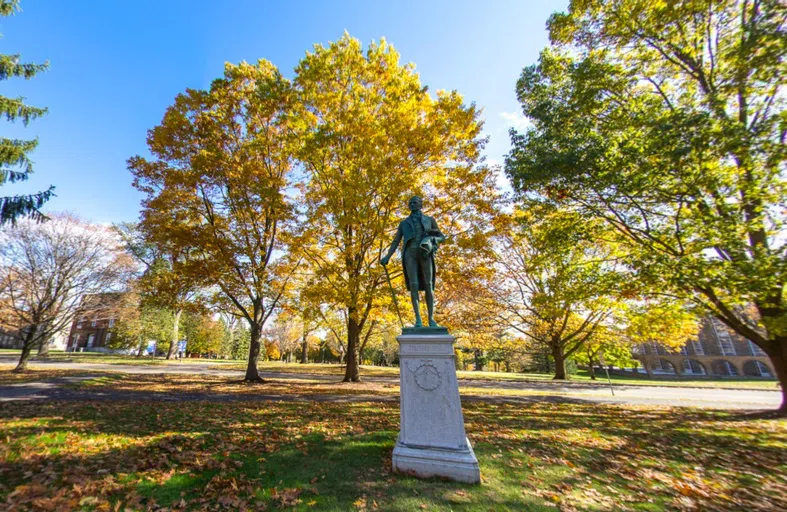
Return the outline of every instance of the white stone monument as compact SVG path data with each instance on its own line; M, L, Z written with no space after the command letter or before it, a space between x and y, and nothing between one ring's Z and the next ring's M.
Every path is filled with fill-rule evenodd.
M403 335L398 337L400 362L400 432L393 454L393 470L422 477L443 477L462 482L480 483L480 473L477 459L466 436L456 376L453 345L455 340L444 328L406 328Z

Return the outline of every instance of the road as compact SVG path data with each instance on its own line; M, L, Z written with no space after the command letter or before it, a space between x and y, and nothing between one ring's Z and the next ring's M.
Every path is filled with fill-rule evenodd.
M614 397L609 387L598 384L543 382L500 381L460 379L459 384L463 400L518 402L544 401L694 407L746 410L764 410L778 408L782 394L778 391L710 388L639 386L614 384ZM243 371L223 369L218 364L187 362L165 365L123 365L92 363L73 363L61 361L37 361L34 363L52 369L79 370L85 372L118 372L134 374L184 374L242 378ZM76 379L71 377L42 382L0 386L0 401L46 399L161 399L161 395L138 393L109 394L87 389L74 390L63 386ZM264 378L281 380L292 379L308 379L324 381L338 381L338 376L298 373L260 372ZM300 397L305 400L398 400L397 397L379 397L360 395L318 395ZM197 395L173 395L168 398L176 400L234 400L232 395ZM365 377L365 381L398 384L398 377ZM280 396L262 394L254 399L270 400L281 399ZM11 364L11 360L0 355L0 367ZM517 394L513 396L505 394L506 390Z

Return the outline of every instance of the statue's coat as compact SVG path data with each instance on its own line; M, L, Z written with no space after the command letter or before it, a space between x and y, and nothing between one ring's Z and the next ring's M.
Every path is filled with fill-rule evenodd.
M401 235L402 239L401 260L407 290L410 291L410 284L405 265L405 260L404 255L409 241L415 238L415 232L411 222L411 217L407 217L400 222L398 229L397 238ZM421 214L421 221L424 228L424 233L428 233L431 231L439 231L435 218ZM430 261L432 268L432 276L431 289L434 291L437 273L434 252L430 253ZM426 291L425 284L425 280L422 275L419 275L419 291ZM418 246L421 241L417 240L413 250L421 250Z

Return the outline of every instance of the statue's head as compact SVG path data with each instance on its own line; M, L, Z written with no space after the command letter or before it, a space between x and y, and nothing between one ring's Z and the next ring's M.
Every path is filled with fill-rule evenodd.
M408 206L411 212L413 212L421 210L423 203L422 199L418 196L413 196L408 202Z

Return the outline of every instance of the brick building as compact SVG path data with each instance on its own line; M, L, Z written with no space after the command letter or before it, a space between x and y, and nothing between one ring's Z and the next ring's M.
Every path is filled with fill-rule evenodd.
M72 325L68 339L66 351L90 351L101 352L110 351L108 345L114 334L113 329L115 325L124 293L103 293L89 296L85 298L80 312L76 317Z
M774 377L774 370L772 364L767 356L757 345L733 332L716 318L706 317L702 322L698 336L675 353L655 343L640 344L636 347L634 356L638 359L649 374L654 373L688 375Z

